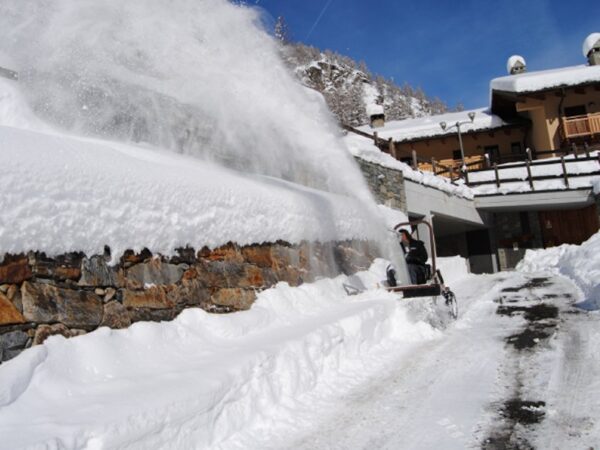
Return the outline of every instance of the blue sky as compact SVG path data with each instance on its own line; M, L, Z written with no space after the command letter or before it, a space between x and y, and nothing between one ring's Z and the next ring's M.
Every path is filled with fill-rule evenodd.
M246 3L263 9L267 22L273 23L277 16L284 15L294 40L323 49L330 49L366 62L371 71L393 79L400 85L406 81L414 87L421 87L427 94L438 97L452 107L460 102L467 108L487 106L489 79L506 74L506 61L513 53L524 56L530 71L585 63L581 50L582 42L589 33L600 32L600 4L595 0L529 0L513 1L459 0L455 2L426 0L411 1L387 0L250 0Z

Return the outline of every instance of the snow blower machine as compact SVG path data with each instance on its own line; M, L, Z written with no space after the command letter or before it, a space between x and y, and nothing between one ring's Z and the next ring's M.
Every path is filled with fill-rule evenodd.
M387 280L383 282L386 290L400 294L402 294L402 298L431 297L435 298L440 296L444 298L445 305L448 309L449 315L455 320L458 316L458 307L456 297L449 287L444 284L444 280L442 275L436 264L436 253L433 229L429 222L422 220L414 220L416 221L403 222L396 225L393 230L398 233L407 227L415 227L419 225L424 225L428 229L431 254L429 259L430 263L423 264L421 268L423 273L419 284L411 284L397 285L395 270L392 265L387 266L386 275ZM362 292L362 290L349 285L344 285L345 290L350 296Z

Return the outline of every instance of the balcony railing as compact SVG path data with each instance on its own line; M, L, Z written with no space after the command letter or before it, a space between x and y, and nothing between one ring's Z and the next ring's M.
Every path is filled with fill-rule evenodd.
M462 164L462 160L449 159L435 160L433 157L431 161L421 162L418 163L418 169L420 170L432 172L437 175L448 177L453 179L455 174L459 177L460 175ZM474 156L469 156L465 157L465 164L468 170L474 170L486 168L486 160L484 156L480 155L476 155Z
M590 136L596 134L600 134L600 113L593 113L584 115L562 118L563 130L566 139L579 137Z

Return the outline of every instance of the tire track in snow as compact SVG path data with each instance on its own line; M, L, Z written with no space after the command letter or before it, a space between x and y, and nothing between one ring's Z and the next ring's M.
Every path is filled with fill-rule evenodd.
M561 360L560 354L555 347L563 341L569 341L569 337L560 332L565 321L564 314L570 310L575 289L570 283L560 277L532 277L523 285L505 288L498 300L500 304L496 314L513 317L518 316L526 320L526 325L520 332L506 337L507 346L515 347L508 352L509 358L503 366L501 378L505 378L508 386L512 377L514 386L508 390L506 398L491 405L497 412L495 423L488 427L487 436L482 442L481 447L485 450L550 448L537 444L544 421L552 410L548 402L548 374L557 368L568 367L568 361ZM578 391L578 381L569 379L568 385Z

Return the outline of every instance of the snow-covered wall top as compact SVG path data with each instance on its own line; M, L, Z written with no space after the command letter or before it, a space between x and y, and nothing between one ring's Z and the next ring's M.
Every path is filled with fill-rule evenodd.
M364 203L350 197L323 192L274 178L243 174L187 156L132 145L71 138L0 126L0 167L4 168L0 182L0 255L38 250L53 255L71 251L81 251L89 255L102 254L104 245L109 245L113 255L119 256L127 249L139 251L146 247L154 253L173 254L176 248L188 245L199 248L205 245L215 247L232 241L241 245L273 241L279 239L294 243L304 240L321 241L358 238L376 239L381 226L374 221L378 210L366 211Z
M362 136L353 133L349 133L344 139L349 152L356 157L375 164L402 172L405 179L437 189L450 194L469 199L473 199L473 192L469 187L463 184L452 184L448 178L435 175L430 172L424 172L412 169L410 166L394 158L390 155L382 152L371 140Z
M399 142L447 135L456 134L456 127L449 128L458 121L468 121L468 112L475 112L475 120L461 126L461 132L477 131L498 128L510 125L498 116L492 114L488 108L482 108L469 111L456 112L420 118L386 122L385 126L375 129L368 126L359 127L358 129L370 134L377 131L379 137L385 139L393 138L394 141ZM444 131L440 126L440 122L446 122L448 126Z
M565 86L575 86L586 83L595 82L600 82L600 66L593 66L581 65L569 67L540 71L523 73L496 78L492 80L490 85L492 91L501 91L519 93L524 93Z

